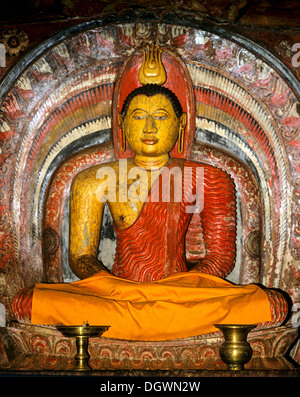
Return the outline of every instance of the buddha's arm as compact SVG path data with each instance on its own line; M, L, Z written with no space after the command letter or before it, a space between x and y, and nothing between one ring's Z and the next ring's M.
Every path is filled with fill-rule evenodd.
M69 263L70 267L75 274L81 279L88 277L102 270L107 270L101 262L97 258L103 210L103 202L99 201L96 194L99 181L95 178L93 170L81 173L75 177L71 188L70 199L70 234Z
M195 268L200 271L224 278L234 268L235 254L236 226L236 200L235 187L232 178L224 172L216 168L210 166L205 168L204 177L204 207L201 213L203 232L207 254Z

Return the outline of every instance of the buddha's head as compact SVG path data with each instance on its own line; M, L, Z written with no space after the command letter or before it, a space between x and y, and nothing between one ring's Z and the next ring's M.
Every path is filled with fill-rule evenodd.
M178 140L178 152L182 153L183 147L184 132L186 124L186 113L183 112L179 101L175 94L167 88L154 84L147 84L136 89L126 98L119 116L119 124L122 135L123 146L121 150L125 150L125 142L127 142L135 154L153 157L164 155L170 152L173 148Z

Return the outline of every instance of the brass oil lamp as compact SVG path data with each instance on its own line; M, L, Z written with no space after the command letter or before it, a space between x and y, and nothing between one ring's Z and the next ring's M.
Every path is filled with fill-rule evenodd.
M221 330L224 336L225 340L221 346L220 351L220 356L223 362L227 364L229 370L236 371L243 370L245 365L250 359L252 355L252 350L250 345L247 341L247 334L257 325L242 325L220 324L214 324L215 327Z
M76 325L61 325L56 327L58 331L62 333L65 337L76 337L76 342L77 352L75 356L76 364L73 370L76 371L91 371L92 369L89 365L89 360L90 356L88 352L88 343L90 337L100 337L103 333L109 329L109 326L89 326L88 322L84 322L82 326Z

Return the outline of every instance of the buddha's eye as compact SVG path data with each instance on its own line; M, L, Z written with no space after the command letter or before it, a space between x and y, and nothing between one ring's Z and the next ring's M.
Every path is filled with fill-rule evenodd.
M140 111L136 111L135 113L134 111L132 118L133 116L133 119L137 120L141 120L146 118L147 117L147 113L145 112Z
M165 112L160 111L153 114L153 119L158 120L165 120L169 117L167 113Z

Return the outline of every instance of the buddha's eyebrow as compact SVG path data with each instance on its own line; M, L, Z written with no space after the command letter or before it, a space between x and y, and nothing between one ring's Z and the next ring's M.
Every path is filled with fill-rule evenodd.
M153 113L160 111L162 111L168 114L169 115L168 111L163 108L158 108L160 109L156 109Z
M140 108L136 108L138 109L134 109L131 113L132 114L137 111L141 111L147 113L149 113L145 110Z

